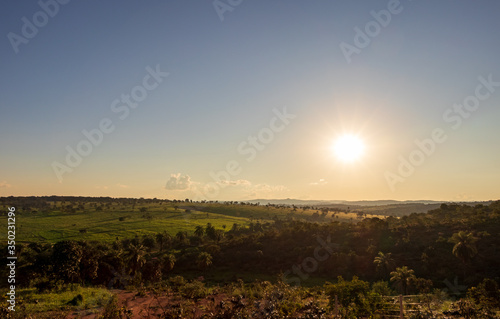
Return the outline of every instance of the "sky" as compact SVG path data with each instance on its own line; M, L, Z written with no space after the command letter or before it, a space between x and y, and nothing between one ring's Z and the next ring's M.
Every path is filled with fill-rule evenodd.
M499 1L443 1L419 0L362 1L236 0L196 1L177 0L111 1L42 0L38 1L6 1L0 11L0 143L0 196L34 196L55 195L133 197L205 200L238 200L284 198L338 200L372 200L377 199L463 201L500 199L500 68ZM355 136L363 145L363 153L353 161L344 161L332 150L336 140L345 136Z

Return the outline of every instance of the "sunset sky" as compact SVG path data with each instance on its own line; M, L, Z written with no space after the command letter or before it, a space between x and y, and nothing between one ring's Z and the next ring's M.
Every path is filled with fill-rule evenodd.
M353 1L248 0L238 1L96 1L43 0L39 1L6 1L0 11L0 26L3 36L0 47L0 196L62 195L229 200L264 198L323 199L327 200L420 199L459 201L500 199L500 1L433 1L429 0ZM335 150L335 141L346 136L355 137L363 145L359 157L344 161Z

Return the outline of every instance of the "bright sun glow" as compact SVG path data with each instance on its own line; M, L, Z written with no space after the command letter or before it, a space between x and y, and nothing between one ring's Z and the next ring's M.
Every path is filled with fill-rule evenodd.
M340 160L344 162L353 162L361 158L364 153L365 147L363 141L359 137L352 135L343 135L336 140L333 146L333 150L336 157Z

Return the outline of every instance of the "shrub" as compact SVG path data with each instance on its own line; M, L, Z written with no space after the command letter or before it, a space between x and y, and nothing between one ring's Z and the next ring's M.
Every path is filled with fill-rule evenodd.
M351 281L345 281L340 275L338 278L338 282L334 284L330 283L326 283L325 286L326 294L329 296L330 304L333 304L336 295L339 303L343 308L344 317L365 315L370 313L371 303L373 296L368 297L369 293L369 283L358 279L355 275Z
M208 290L202 282L197 280L194 280L193 282L187 283L183 286L180 288L180 294L185 298L187 298L197 300L203 298L205 298L208 294Z
M74 306L79 306L82 304L83 304L84 299L82 295L80 294L79 294L76 296L66 304Z
M494 314L495 310L500 307L500 291L498 285L493 279L486 278L476 287L472 287L467 291L467 296L474 301L478 308L482 310L483 313Z
M118 308L118 300L116 296L114 296L105 307L103 313L99 318L100 319L117 319L121 318L119 306Z
M174 277L170 277L167 281L168 285L171 287L174 292L179 292L184 285L186 284L186 280L181 276L176 276Z

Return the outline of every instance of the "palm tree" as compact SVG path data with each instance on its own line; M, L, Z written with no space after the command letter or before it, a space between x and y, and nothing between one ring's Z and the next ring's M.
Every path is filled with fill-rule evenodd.
M165 231L162 232L164 233L158 233L156 236L156 240L157 242L160 246L160 252L163 251L164 244L168 246L171 242L172 240L172 237Z
M209 253L205 252L203 252L198 255L197 262L198 267L203 270L204 269L208 267L212 264L212 257Z
M379 251L377 257L375 257L374 262L376 265L377 270L381 272L383 274L384 278L394 269L394 260L391 253L388 253L384 254L383 252Z
M157 233L156 236L156 240L160 247L160 253L163 249L164 239L164 234L162 233Z
M466 264L470 262L477 253L477 248L475 244L478 239L474 237L472 233L468 233L464 231L457 232L459 233L454 233L450 239L450 243L451 242L455 244L452 251L453 254L462 261L463 267L464 279L466 275Z
M205 229L205 233L211 240L215 240L216 238L216 232L215 228L211 223L207 223L207 225Z
M172 254L166 254L162 259L162 264L163 272L166 273L171 270L172 270L175 264L176 260L175 256Z
M132 244L133 245L130 245L127 251L128 263L130 270L131 275L135 275L140 268L144 265L146 261L145 258L146 252L144 247L140 244L136 245Z
M187 236L186 232L180 231L176 234L176 235L177 240L182 244L183 242L184 244L184 242L187 237Z
M203 226L196 226L194 234L199 237L201 238L204 235L205 231Z
M390 274L391 276L390 281L394 281L399 287L402 293L407 294L408 292L408 287L412 281L416 279L416 275L415 277L414 272L412 269L407 268L407 266L402 266L404 267L398 267L394 272L393 270Z
M215 235L215 239L218 244L221 241L225 234L223 230L216 230Z

